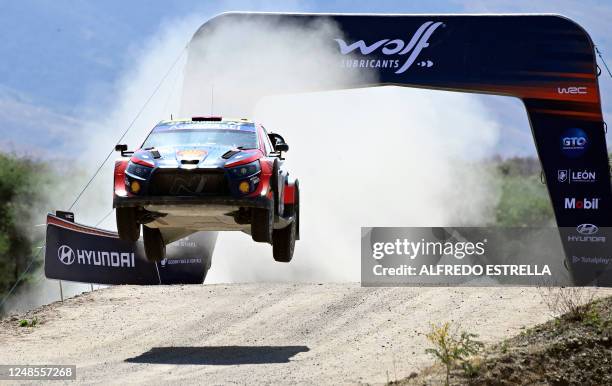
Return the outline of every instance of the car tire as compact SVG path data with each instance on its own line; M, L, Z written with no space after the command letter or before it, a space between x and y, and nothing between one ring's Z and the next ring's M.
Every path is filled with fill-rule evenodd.
M136 220L136 208L128 207L123 208L116 208L116 221L118 234L120 239L131 242L136 242L140 237L140 224Z
M273 232L273 256L275 261L289 263L292 259L295 247L296 235L296 221L292 221L291 224L281 229L275 229Z
M162 234L159 229L155 228L150 228L146 226L143 226L143 238L145 254L148 260L152 262L156 262L160 261L164 259L166 254L166 246L163 240Z
M251 234L253 241L258 242L272 242L272 238L273 228L274 219L273 206L269 209L257 208L253 208L251 212Z

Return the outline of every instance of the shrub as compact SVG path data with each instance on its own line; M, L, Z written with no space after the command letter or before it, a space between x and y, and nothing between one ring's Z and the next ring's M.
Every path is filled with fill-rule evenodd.
M592 304L595 294L593 288L583 287L541 287L539 293L547 307L554 317L558 317L565 314L571 320L582 321L592 313Z
M35 327L38 323L38 319L36 318L30 319L32 320L23 319L19 321L19 326L22 327Z
M445 384L449 385L450 371L456 364L460 364L468 376L474 376L477 370L466 360L471 356L477 354L484 344L474 339L478 336L464 331L459 334L451 332L451 323L447 322L440 325L431 324L431 331L426 336L428 340L432 343L434 347L426 349L425 352L432 355L446 367L446 380Z

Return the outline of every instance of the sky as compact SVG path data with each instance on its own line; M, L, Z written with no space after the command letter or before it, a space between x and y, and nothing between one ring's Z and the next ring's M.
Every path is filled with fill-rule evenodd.
M66 138L74 130L113 103L118 82L161 28L189 17L201 18L202 23L216 14L226 11L283 11L306 12L393 13L559 13L570 17L585 27L604 55L612 53L608 22L612 17L612 1L491 1L487 0L393 1L202 1L186 0L178 1L58 0L54 1L34 0L0 0L0 25L4 26L0 46L0 120L1 126L0 149L49 156L72 145ZM516 109L508 109L495 99L485 102L499 119L525 127L526 116L516 117ZM608 96L612 88L612 78L603 75L600 79L605 116L612 111L612 101ZM510 147L520 154L521 140ZM607 60L612 63L612 56Z

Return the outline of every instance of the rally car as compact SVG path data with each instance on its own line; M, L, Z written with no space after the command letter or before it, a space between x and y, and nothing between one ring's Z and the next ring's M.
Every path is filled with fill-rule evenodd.
M165 256L166 245L197 231L241 231L251 235L254 241L272 244L274 260L288 263L292 258L296 241L299 237L299 184L283 167L283 154L289 147L281 135L267 132L263 126L245 119L223 119L219 117L194 117L190 119L162 121L154 127L138 150L128 151L127 145L119 144L115 148L123 157L115 162L113 206L116 210L117 229L121 239L133 242L139 239L142 230L144 247L147 258L152 261L162 260Z

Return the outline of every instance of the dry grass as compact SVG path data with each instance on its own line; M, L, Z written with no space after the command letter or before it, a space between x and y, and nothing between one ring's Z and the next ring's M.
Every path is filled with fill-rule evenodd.
M570 319L577 320L581 320L589 313L590 305L595 298L596 292L596 288L584 287L540 287L539 294L554 318L563 315L567 315Z

